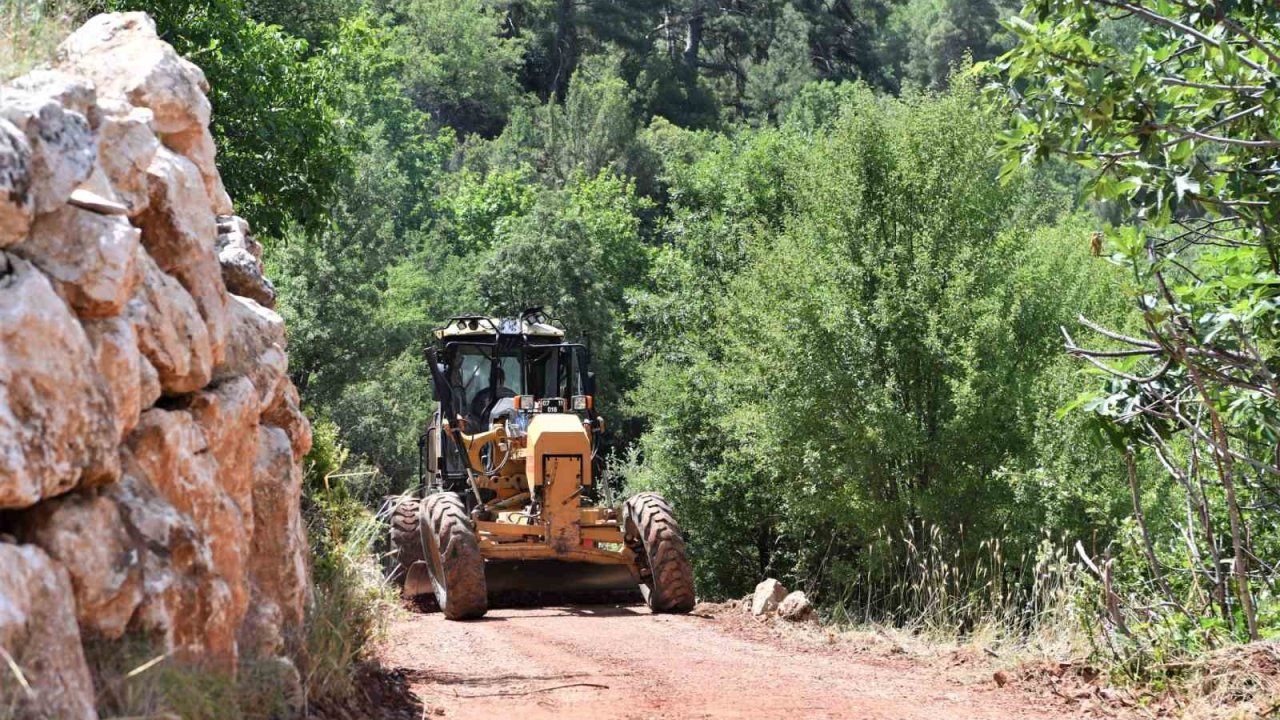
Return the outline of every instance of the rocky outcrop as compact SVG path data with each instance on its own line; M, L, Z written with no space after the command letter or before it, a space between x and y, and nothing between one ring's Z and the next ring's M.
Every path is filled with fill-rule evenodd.
M275 289L262 273L262 248L234 212L218 172L204 74L160 39L146 14L128 13L96 16L61 45L56 68L36 71L0 88L0 569L0 651L12 658L27 687L12 686L10 665L0 662L0 715L13 706L17 718L95 718L94 689L82 646L91 640L96 651L143 638L176 660L235 671L248 656L256 667L278 667L289 686L298 684L296 649L309 596L307 544L300 513L301 459L311 445L311 430L287 373L285 324L274 311Z

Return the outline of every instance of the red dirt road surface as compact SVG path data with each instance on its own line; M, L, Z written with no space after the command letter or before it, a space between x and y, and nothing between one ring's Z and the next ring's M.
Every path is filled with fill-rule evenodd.
M647 718L844 718L864 720L916 720L1042 719L1069 717L1071 710L1046 698L971 677L963 681L956 672L898 657L884 657L824 643L819 630L805 643L771 633L747 616L652 615L643 606L577 606L492 610L480 621L450 622L438 613L415 614L394 624L381 662L402 672L425 707L425 716L465 719Z

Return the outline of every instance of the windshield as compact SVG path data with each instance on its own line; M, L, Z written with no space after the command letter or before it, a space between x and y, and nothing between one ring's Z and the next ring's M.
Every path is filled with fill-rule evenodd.
M458 348L451 365L450 382L455 397L470 415L480 416L489 400L489 391L493 366L492 348L472 345L463 345ZM514 356L498 357L497 398L514 396L523 393L522 375L518 358Z
M490 401L520 395L532 395L539 399L556 397L565 398L586 393L586 379L587 365L585 348L573 345L530 346L504 353L496 358L497 368L496 397L489 393L496 352L494 346L464 343L450 343L449 382L457 405L478 427L488 426L484 413ZM525 362L521 366L521 354Z

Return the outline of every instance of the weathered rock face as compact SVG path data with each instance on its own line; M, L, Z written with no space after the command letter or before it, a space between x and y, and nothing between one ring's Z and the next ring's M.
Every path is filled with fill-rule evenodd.
M236 655L235 637L246 608L245 565L247 538L240 509L219 483L222 467L212 452L204 432L189 412L152 409L144 413L127 442L131 471L156 490L159 496L182 515L192 520L196 530L206 541L210 549L214 581L209 587L201 631L198 638L185 634L177 639L178 647L189 657L205 656L216 663L233 666Z
M166 43L159 39L154 22L143 12L98 15L94 17L65 40L59 49L59 64L63 69L93 81L100 94L122 97L133 105L150 109L154 113L156 131L163 134L183 132L199 126L208 127L212 107L205 95L208 85L203 73L198 67L182 58Z
M119 442L136 426L141 410L153 404L160 396L160 386L154 369L140 352L138 338L132 324L123 316L82 322L93 351L93 363L111 398L115 411Z
M207 384L212 377L213 360L207 330L194 301L177 280L159 270L146 251L140 251L138 258L142 280L135 295L128 304L125 315L138 335L140 350L158 374L158 381L164 393L173 394L191 392Z
M248 233L248 223L241 218L233 216L221 216L218 220L218 230L217 249L224 282L231 293L249 298L268 309L274 309L276 294L273 284L264 275L261 260L262 248Z
M309 596L306 536L300 513L301 459L311 444L311 430L288 376L284 322L272 309L276 290L262 274L261 249L233 209L216 168L204 75L159 39L144 13L98 15L63 43L57 69L34 72L0 88L0 511L0 648L13 657L32 687L14 705L16 719L95 718L94 689L81 644L157 642L176 660L235 670L246 657L290 688L300 687L296 653ZM8 665L0 665L0 716L10 708Z
M31 149L23 133L10 122L0 119L0 248L21 240L28 231L34 209L34 197L31 186Z
M300 630L303 618L303 611L308 592L306 557L306 549L301 543L304 535L299 514L290 510L300 503L302 480L299 466L293 459L292 441L283 429L263 425L259 430L253 499L255 516L250 567L250 578L258 599L271 602L281 613L281 627L286 634Z
M72 489L78 484L108 482L120 474L114 450L119 436L113 405L93 364L92 349L84 330L54 291L48 279L25 261L0 251L0 508L22 508Z
M142 242L160 269L178 279L194 300L206 325L212 356L215 362L221 359L227 331L227 289L221 278L221 270L214 248L216 240L216 220L196 168L185 158L162 148L155 156L147 172L150 191L149 207L141 216Z
M21 91L7 91L0 99L0 117L8 121L24 134L31 149L31 191L34 197L34 209L36 213L50 212L62 206L75 188L92 174L96 158L95 138L87 120L82 114L66 108L53 98Z
M52 281L55 289L81 318L111 317L118 315L133 292L137 277L135 262L140 233L125 218L99 214L69 205L37 217L27 238L10 251L31 261Z
M86 667L73 602L72 586L66 571L37 547L0 544L0 590L0 643L21 669L32 693L14 691L16 717L37 720L91 720L97 717L93 704L93 684Z
M100 155L99 164L132 218L147 209L149 202L149 188L146 172L161 146L153 131L153 113L148 109L131 106L125 101L106 99L101 103L103 116L99 129L100 146L109 148L109 152Z
M82 633L117 638L123 634L142 597L142 580L139 554L122 520L117 504L106 497L83 494L74 494L55 501L42 504L24 516L20 535L24 541L41 547L68 571L75 596L75 611Z

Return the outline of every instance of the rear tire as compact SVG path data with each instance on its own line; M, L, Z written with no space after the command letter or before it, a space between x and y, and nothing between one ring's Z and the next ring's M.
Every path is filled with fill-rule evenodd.
M669 504L658 493L644 492L631 498L624 504L625 538L628 546L636 553L642 581L641 590L650 609L658 613L686 613L693 609L695 602L693 576L684 539Z
M437 604L448 619L458 620L482 617L487 610L487 593L483 559L476 534L461 499L453 493L436 493L427 497L420 510L418 524L421 548L426 558Z
M397 503L392 512L390 533L392 545L396 551L397 566L392 575L393 582L403 591L406 577L415 563L425 560L422 550L422 543L419 537L418 518L421 502L418 498L404 498Z

